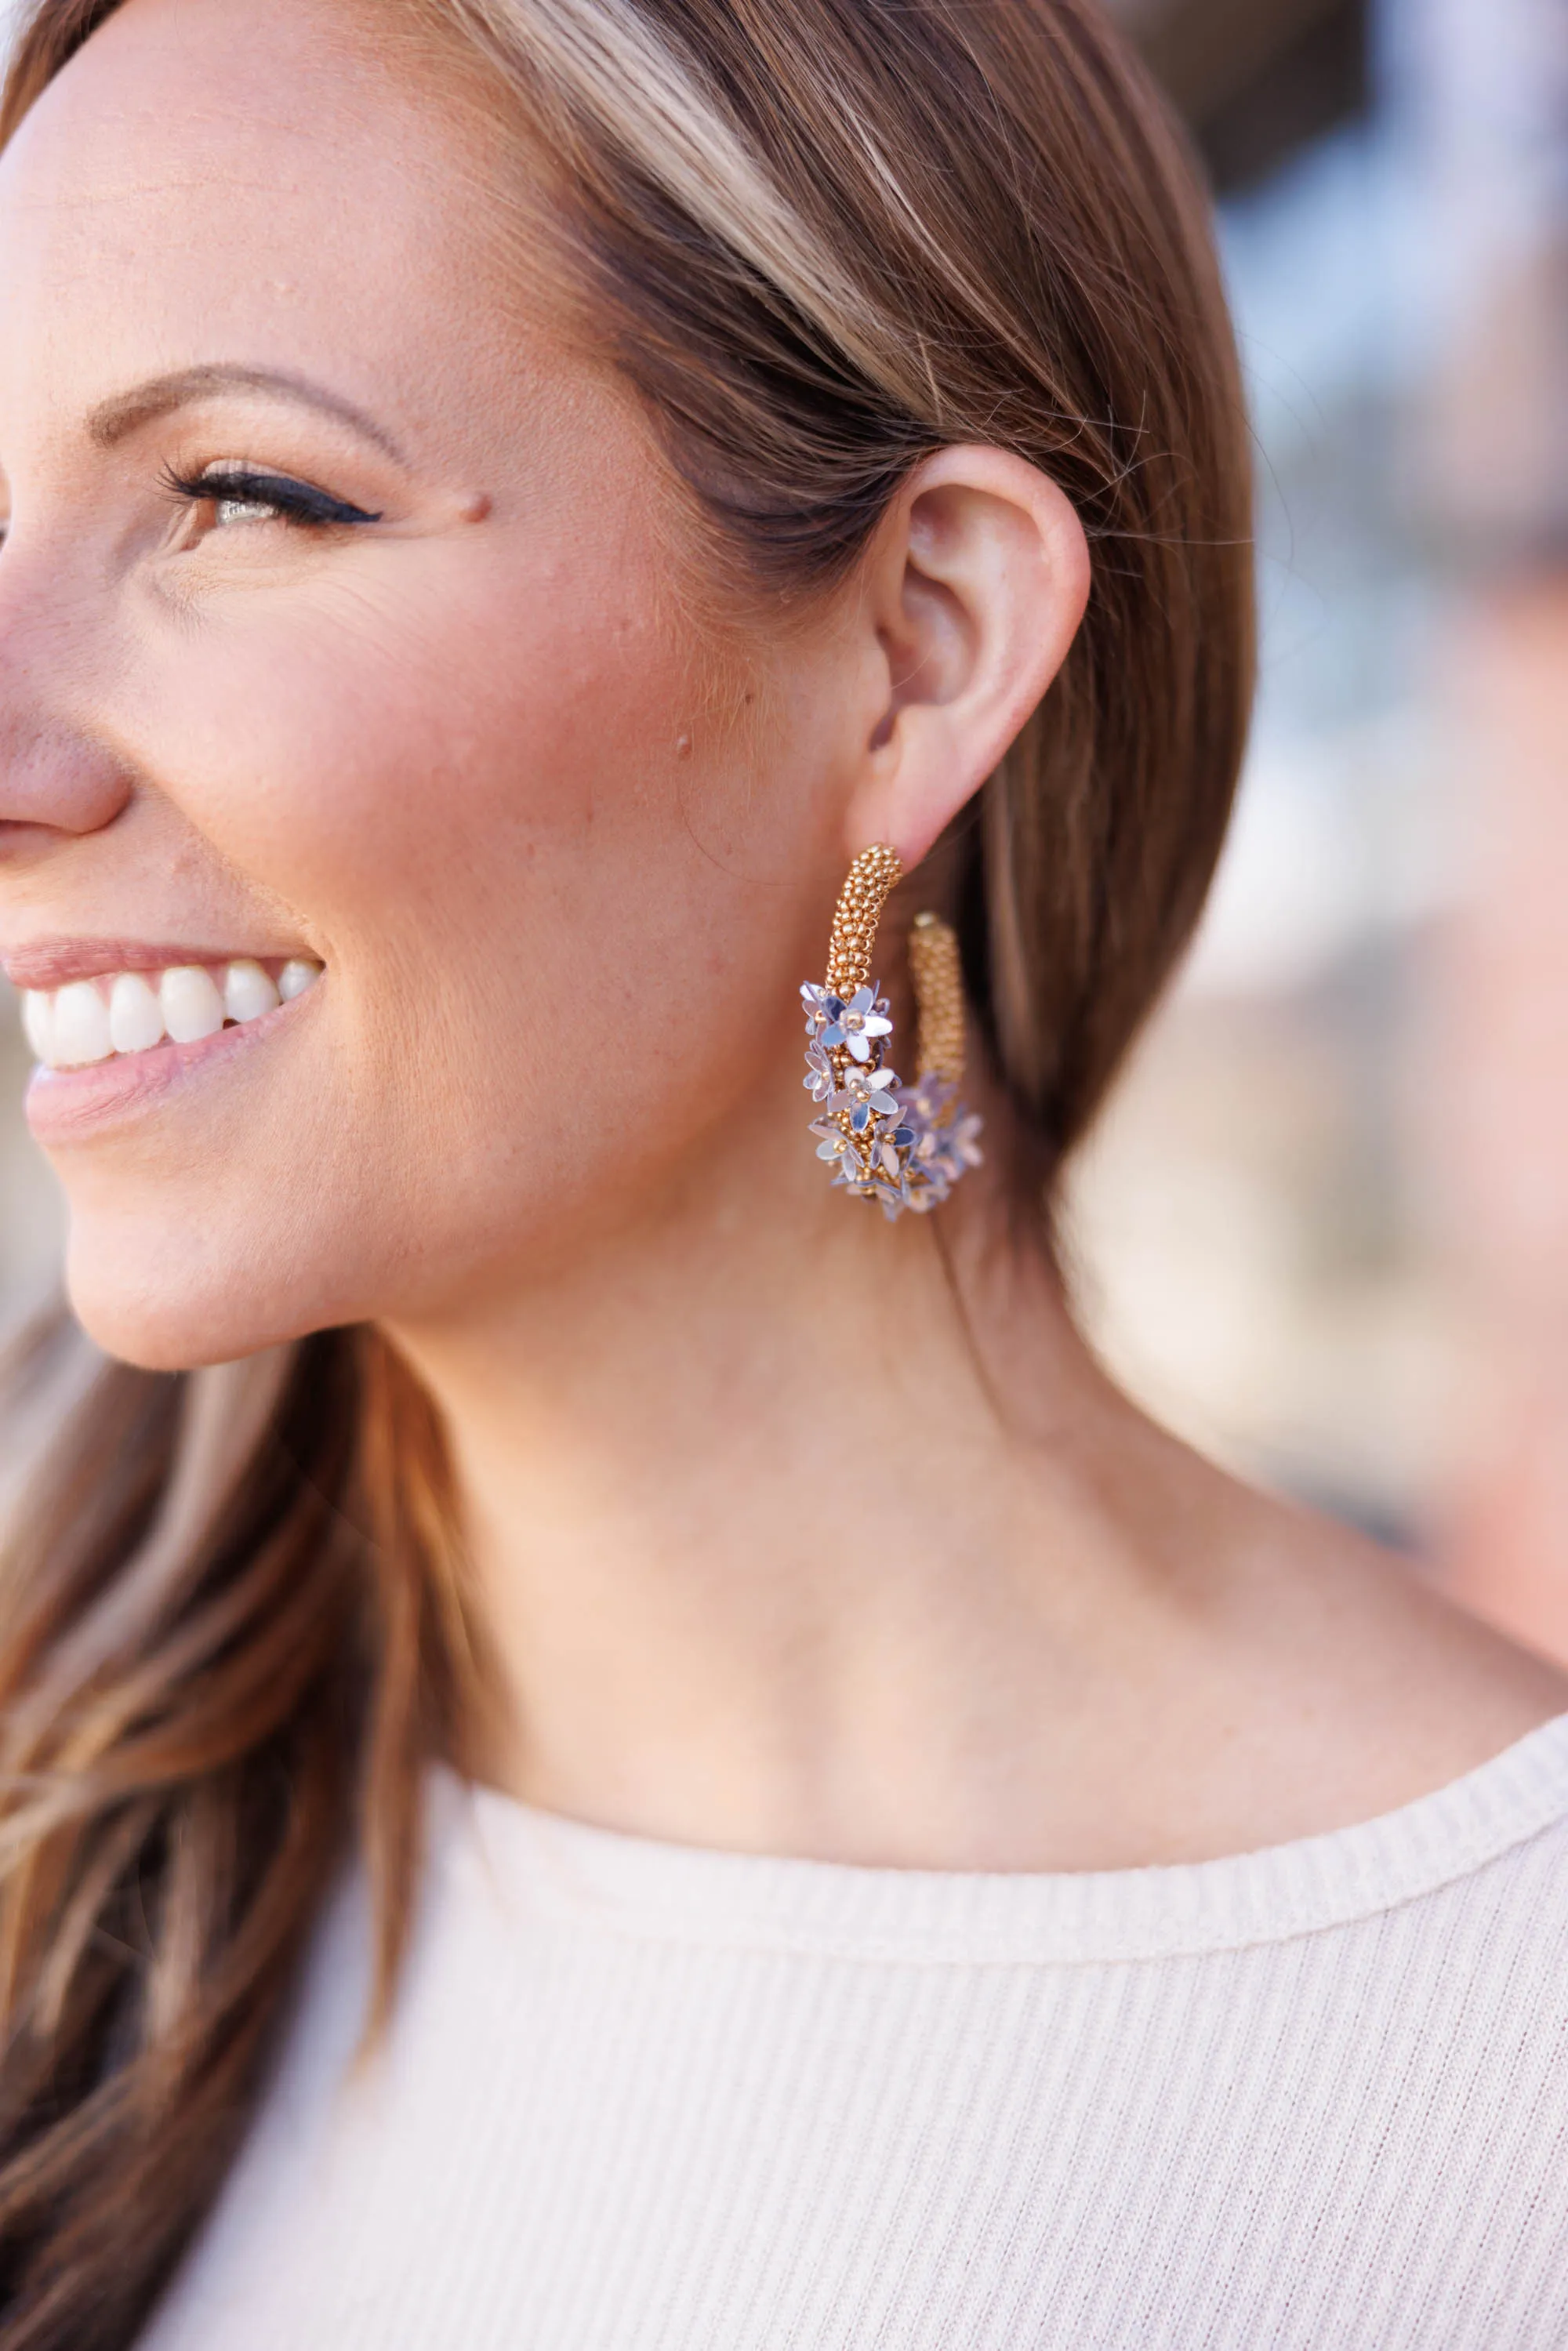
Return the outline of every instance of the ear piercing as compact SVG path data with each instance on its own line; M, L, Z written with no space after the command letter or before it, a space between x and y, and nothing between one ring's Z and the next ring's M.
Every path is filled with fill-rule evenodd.
M982 1163L977 1139L983 1122L958 1101L965 1056L963 989L957 937L951 926L928 911L915 916L907 950L917 1013L916 1082L904 1086L884 1061L894 1025L870 973L877 927L886 899L903 874L902 861L893 848L879 843L862 852L852 862L834 914L825 985L803 984L807 1038L805 1086L822 1109L810 1124L821 1159L832 1165L834 1186L879 1202L890 1222L906 1208L924 1214L943 1202L967 1168Z

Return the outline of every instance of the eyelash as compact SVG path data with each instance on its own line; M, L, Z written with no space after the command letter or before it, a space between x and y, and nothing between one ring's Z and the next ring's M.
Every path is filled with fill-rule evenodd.
M247 504L271 508L273 515L254 519L279 518L296 527L318 528L377 522L381 517L290 477L255 468L236 467L187 476L167 469L162 477L167 491L185 504Z

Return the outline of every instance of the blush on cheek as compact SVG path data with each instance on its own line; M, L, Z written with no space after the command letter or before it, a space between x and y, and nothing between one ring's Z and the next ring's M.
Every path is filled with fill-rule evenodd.
M204 649L204 693L194 705L173 674L154 683L144 702L161 719L152 764L196 826L248 880L295 911L323 941L414 904L438 915L447 893L461 931L472 935L474 888L502 889L520 851L554 859L664 815L678 820L677 789L691 793L690 760L678 777L671 752L689 702L690 645L667 640L628 600L626 577L580 565L508 562L505 539L482 551L476 533L465 568L444 549L423 593L325 599L325 609L236 627ZM170 710L182 713L171 740Z

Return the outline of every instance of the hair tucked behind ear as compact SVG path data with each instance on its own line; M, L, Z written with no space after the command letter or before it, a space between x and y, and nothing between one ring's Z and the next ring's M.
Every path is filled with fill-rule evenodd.
M908 467L945 441L994 442L1049 470L1077 504L1095 557L1088 613L1060 678L943 852L980 1028L1022 1135L1020 1198L1043 1210L1046 1183L1085 1126L1192 928L1220 845L1242 747L1252 668L1248 464L1235 363L1202 201L1158 101L1091 0L377 0L376 25L417 24L466 58L528 160L497 208L547 186L556 242L587 322L642 392L731 573L763 601L798 599L846 575ZM410 1910L424 1762L474 1734L487 1684L462 1595L439 1429L411 1378L370 1334L330 1332L251 1365L172 1377L101 1367L65 1421L0 1564L0 2351L113 2351L130 2344L234 2149L322 1893L356 1834L371 1863L384 2002ZM1 142L117 0L34 0L0 110Z
M1089 609L1060 676L946 848L970 997L1027 1144L1018 1169L1033 1204L1082 1133L1194 926L1219 851L1244 745L1253 679L1250 471L1240 384L1205 201L1164 107L1093 0L409 0L436 26L467 26L494 61L546 170L570 267L587 290L591 322L647 399L672 456L737 567L766 593L796 597L848 571L908 468L943 443L1007 446L1050 473L1075 502L1094 556Z

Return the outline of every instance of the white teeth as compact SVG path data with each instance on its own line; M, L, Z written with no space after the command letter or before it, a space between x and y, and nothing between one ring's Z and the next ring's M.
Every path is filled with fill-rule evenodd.
M276 1007L280 999L278 990L262 967L253 960L243 959L230 963L226 967L224 982L224 1002L228 1018L238 1024L259 1017Z
M320 977L322 968L319 965L301 959L292 959L284 965L278 978L278 993L283 1001L290 1001L305 992Z
M23 995L23 1019L26 1036L37 1061L43 1063L51 1062L53 1049L53 998L44 990L29 990Z
M258 960L242 956L213 970L198 965L168 967L162 974L136 971L68 983L56 990L24 990L20 1006L26 1040L37 1060L49 1069L67 1069L96 1064L115 1055L148 1052L166 1037L180 1044L193 1043L221 1031L226 1021L240 1025L258 1019L302 994L321 977L322 966L303 956L287 960L275 981Z
M161 981L160 998L163 1021L170 1038L180 1043L194 1042L217 1032L225 1023L224 999L209 973L200 966L166 968Z
M80 981L62 987L54 996L51 1063L57 1068L89 1065L109 1058L112 1051L108 1007L91 981Z
M110 1034L115 1052L127 1053L148 1050L162 1040L165 1032L164 1019L158 995L141 973L125 973L116 977L110 991L109 1006Z

